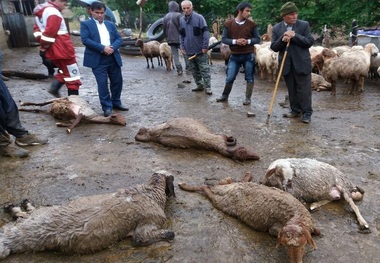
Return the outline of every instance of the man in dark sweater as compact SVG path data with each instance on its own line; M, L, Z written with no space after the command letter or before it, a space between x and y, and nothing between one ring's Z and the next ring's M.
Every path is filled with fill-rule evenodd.
M237 16L234 18L229 20L224 24L224 28L222 36L222 42L230 46L231 54L227 67L226 75L226 82L222 96L215 101L220 102L228 101L228 97L232 89L233 83L242 65L244 66L245 79L247 83L246 88L246 96L243 105L251 105L251 98L254 86L255 61L254 48L254 44L260 44L260 37L256 23L248 18L251 16L252 5L246 2L242 2L237 7Z

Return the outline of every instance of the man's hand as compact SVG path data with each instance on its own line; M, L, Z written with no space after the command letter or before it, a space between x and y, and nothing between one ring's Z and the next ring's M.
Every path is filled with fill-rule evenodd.
M285 32L282 39L283 42L289 42L291 39L292 38L295 36L295 31L289 30Z
M236 45L240 46L244 46L248 44L248 41L246 39L242 38L236 40Z
M114 51L112 47L113 46L105 46L103 52L105 55L110 55L114 53Z

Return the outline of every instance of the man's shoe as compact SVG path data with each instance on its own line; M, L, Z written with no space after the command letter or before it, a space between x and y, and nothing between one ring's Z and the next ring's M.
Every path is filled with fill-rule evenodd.
M221 97L216 99L216 102L224 102L228 101L228 97L223 95Z
M182 71L178 71L177 74L179 76L180 76L184 73Z
M16 138L15 143L19 146L33 146L46 144L49 141L46 139L40 139L36 136L32 134L27 134L21 137Z
M19 147L13 142L6 146L0 146L0 154L2 154L4 156L8 156L14 158L16 157L21 158L27 157L29 155L29 151Z
M128 110L130 109L125 107L121 105L119 106L113 106L113 109L121 111L130 111Z
M308 123L306 124L310 123L311 119L311 116L307 114L304 114L301 119L301 121L304 123Z
M283 117L288 118L295 118L300 116L300 114L295 112L291 112L283 114Z
M205 92L207 95L212 95L213 93L211 89L212 88L207 88L206 87Z
M3 75L1 75L1 79L4 81L9 81L9 78Z
M103 115L105 116L103 117L108 117L112 115L112 110L105 110Z
M251 99L248 99L246 98L243 103L243 105L250 105L251 103Z
M191 90L195 92L202 91L204 90L203 86L199 86L196 88L195 88Z

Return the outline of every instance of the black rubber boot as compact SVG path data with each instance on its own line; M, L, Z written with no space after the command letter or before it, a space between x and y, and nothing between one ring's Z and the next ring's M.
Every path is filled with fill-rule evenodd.
M233 83L226 83L224 89L224 90L221 97L217 99L216 98L216 102L223 102L227 101L230 93L232 89Z
M243 101L243 105L250 105L251 103L251 99L253 91L254 85L254 83L247 83L246 88L246 98L244 102Z
M73 95L79 95L79 90L72 90L68 89L68 96Z
M49 93L58 98L60 97L59 93L59 89L65 84L63 83L62 83L55 79L51 84L51 85L48 91Z

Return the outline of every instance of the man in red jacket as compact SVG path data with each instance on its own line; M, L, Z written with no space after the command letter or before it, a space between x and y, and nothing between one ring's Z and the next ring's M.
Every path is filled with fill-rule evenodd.
M34 26L34 35L41 45L40 50L46 58L52 60L53 62L59 69L52 84L48 92L57 97L59 97L59 90L63 84L66 84L68 91L68 95L79 95L78 91L81 84L79 71L75 56L75 50L61 12L67 6L67 0L50 0L46 3L40 4L34 9L34 13L36 22Z

